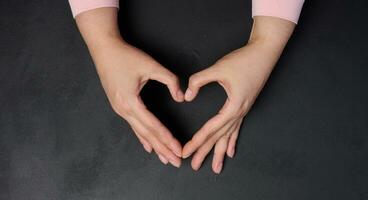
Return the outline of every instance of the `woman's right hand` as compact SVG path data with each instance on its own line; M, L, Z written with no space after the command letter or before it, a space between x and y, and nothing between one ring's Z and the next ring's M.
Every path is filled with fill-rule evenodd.
M184 101L184 95L180 88L178 78L171 72L165 68L144 52L126 43L121 37L117 21L117 8L106 7L90 10L82 13L76 16L76 21L79 29L87 45L97 69L101 82L114 111L128 122L147 152L154 150L164 164L170 163L178 168L181 163L181 158L182 148L179 142L175 139L167 128L148 110L141 100L140 95L141 90L148 80L156 80L166 85L175 101L181 102Z
M140 97L140 91L149 80L154 80L165 84L168 88L173 99L178 102L182 102L185 98L180 88L177 76L162 66L151 57L140 50L128 44L121 40L117 39L106 43L100 48L93 53L93 58L101 81L110 103L114 111L128 122L146 151L151 153L152 149L157 153L160 160L165 164L169 162L174 166L179 167L181 163L181 155L182 149L180 144L170 132L146 107Z

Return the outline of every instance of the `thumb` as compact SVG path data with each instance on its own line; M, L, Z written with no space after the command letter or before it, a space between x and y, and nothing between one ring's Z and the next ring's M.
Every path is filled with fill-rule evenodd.
M175 101L180 102L184 101L184 95L180 88L180 85L178 77L173 73L164 67L158 67L151 73L150 78L150 79L155 80L166 85L167 86L169 90L171 95Z
M214 82L218 80L218 74L211 67L196 73L192 75L189 79L188 87L185 93L185 97L184 97L186 101L191 101L195 98L199 91L201 87L211 82Z

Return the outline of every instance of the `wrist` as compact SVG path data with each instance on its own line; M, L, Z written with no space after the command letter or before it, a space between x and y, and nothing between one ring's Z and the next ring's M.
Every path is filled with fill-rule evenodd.
M117 58L118 59L120 55L121 57L122 51L128 44L120 37L106 37L102 39L101 39L97 42L95 42L91 44L87 44L87 46L91 56L96 68L100 71L105 69L107 67L113 65Z
M271 49L274 51L281 53L283 49L287 43L294 29L295 24L289 21L280 18L264 16L255 16L254 18L252 30L248 42L248 44L256 45Z
M86 44L89 50L92 54L95 54L101 52L105 52L111 49L120 45L125 45L126 43L120 35L118 35L106 33L107 34L101 35L97 37L91 41L86 40Z

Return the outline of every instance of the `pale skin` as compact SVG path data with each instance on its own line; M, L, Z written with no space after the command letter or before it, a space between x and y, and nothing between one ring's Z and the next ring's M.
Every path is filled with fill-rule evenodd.
M248 42L245 46L226 55L211 66L192 75L189 80L188 87L184 93L180 88L178 77L148 55L142 51L126 43L120 34L117 21L117 8L100 8L84 12L76 16L77 25L87 45L93 59L103 87L111 105L115 112L127 121L146 151L150 153L154 151L163 164L171 163L174 167L180 167L182 158L186 158L193 155L191 163L193 169L198 170L213 147L214 155L212 161L212 170L216 173L220 173L223 167L223 162L226 155L231 158L235 156L235 149L240 127L244 118L253 104L268 78L281 54L295 27L293 22L279 18L264 16L255 16L251 33ZM149 80L157 81L167 86L173 99L178 102L191 101L195 98L201 87L211 82L216 82L223 87L228 97L224 105L216 115L210 119L196 132L191 140L182 147L178 140L171 133L146 107L140 97L140 91Z

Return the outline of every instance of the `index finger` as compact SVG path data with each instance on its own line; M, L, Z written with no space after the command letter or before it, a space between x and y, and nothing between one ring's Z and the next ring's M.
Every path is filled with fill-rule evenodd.
M164 144L171 150L179 157L181 157L182 148L179 142L163 124L157 119L155 115L148 110L142 102L139 102L139 105L138 105L133 108L133 112L137 120L141 122L145 127L153 132L155 137Z
M174 100L178 102L182 102L184 99L184 95L180 87L180 85L178 77L173 73L164 67L157 67L150 75L150 79L153 80L154 80L166 85L171 95L174 99Z
M230 113L224 112L223 113L219 113L213 117L202 126L193 137L183 148L183 153L182 158L187 158L188 157L202 145L206 142L208 138L209 138L228 123L232 120Z

